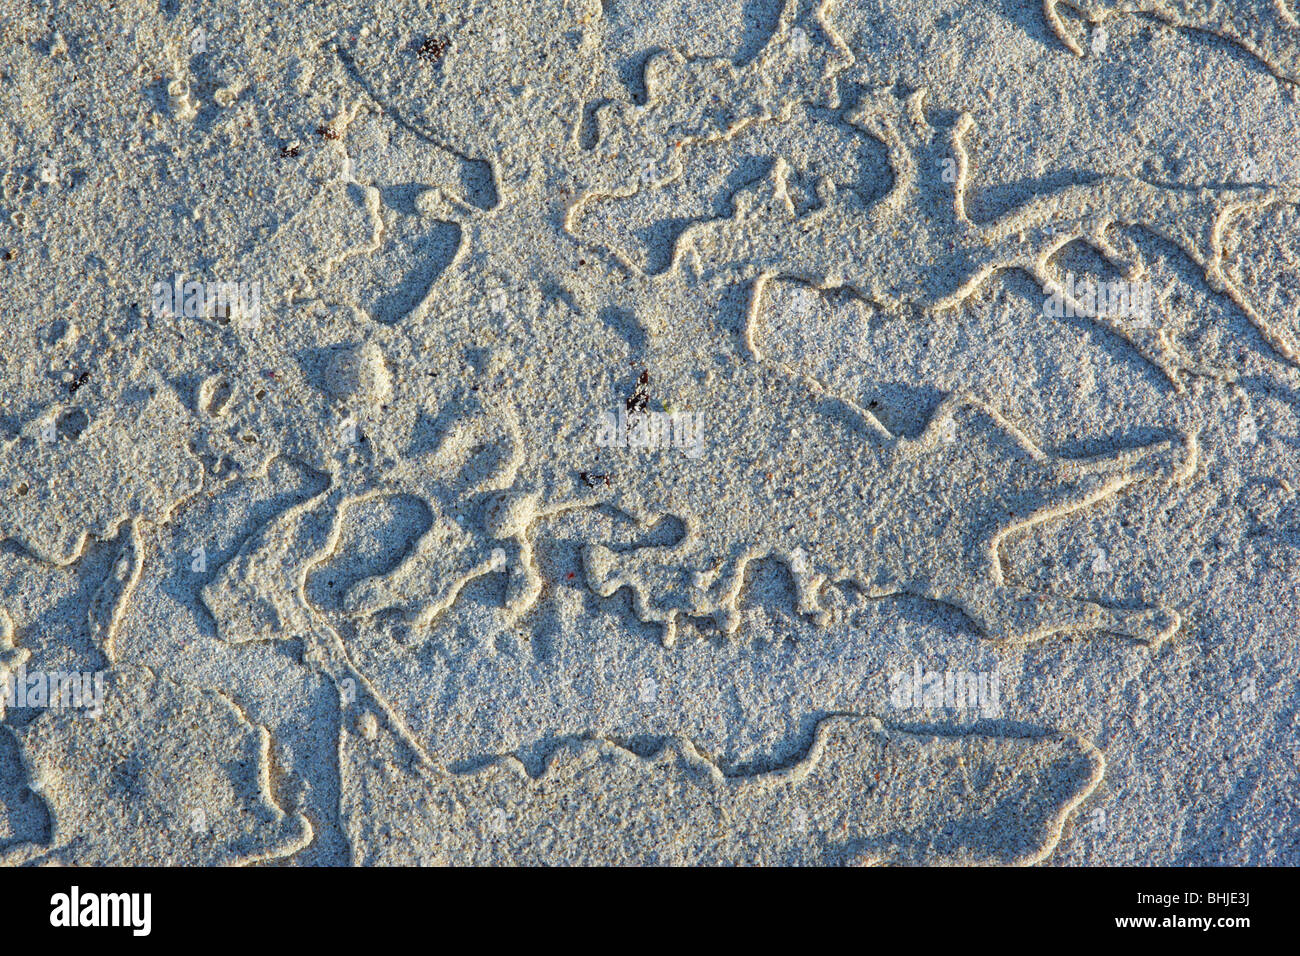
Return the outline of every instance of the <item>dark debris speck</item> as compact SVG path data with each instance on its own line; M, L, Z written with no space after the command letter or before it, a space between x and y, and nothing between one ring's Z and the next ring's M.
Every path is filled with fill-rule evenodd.
M630 412L646 411L649 398L649 371L644 369L637 381L632 395L625 400L626 409Z
M439 61L446 51L449 41L444 35L443 37L425 37L416 50L416 56L421 60L431 63Z

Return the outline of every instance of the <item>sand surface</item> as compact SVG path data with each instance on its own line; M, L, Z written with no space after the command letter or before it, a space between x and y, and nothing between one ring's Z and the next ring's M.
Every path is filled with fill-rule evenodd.
M512 2L0 1L0 862L15 864L1300 864L1300 414L1300 24L1291 0L516 0Z

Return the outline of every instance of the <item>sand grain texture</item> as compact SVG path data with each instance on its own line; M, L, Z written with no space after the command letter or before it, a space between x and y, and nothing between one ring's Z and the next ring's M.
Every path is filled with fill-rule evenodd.
M1294 864L1300 860L1300 714L1296 707L1300 505L1300 25L1282 0L769 0L636 4L573 0L431 6L415 0L51 5L0 1L0 677L100 674L106 694L96 714L16 697L0 702L0 860L12 864ZM1139 290L1151 314L1096 309L1098 287ZM245 290L232 305L207 284Z

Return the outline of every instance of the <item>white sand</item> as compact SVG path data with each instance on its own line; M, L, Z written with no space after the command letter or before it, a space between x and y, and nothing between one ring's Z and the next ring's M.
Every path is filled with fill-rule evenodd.
M269 0L53 5L0 1L0 674L47 687L52 675L99 675L104 695L92 712L34 697L0 704L0 859L10 863L815 863L1300 864L1300 719L1296 707L1300 505L1300 29L1287 3L1060 0L745 2L530 0L437 13L425 2L287 4ZM244 308L160 299L175 277L243 286ZM1100 315L1086 301L1089 282L1122 291L1150 313Z

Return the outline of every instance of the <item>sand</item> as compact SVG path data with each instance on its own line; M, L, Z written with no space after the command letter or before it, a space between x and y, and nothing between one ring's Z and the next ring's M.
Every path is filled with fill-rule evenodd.
M17 864L320 865L450 864L1049 865L1300 864L1300 713L1296 708L1300 503L1300 26L1289 3L1072 0L611 2L554 0L433 6L419 2L0 3L0 687L0 862Z

